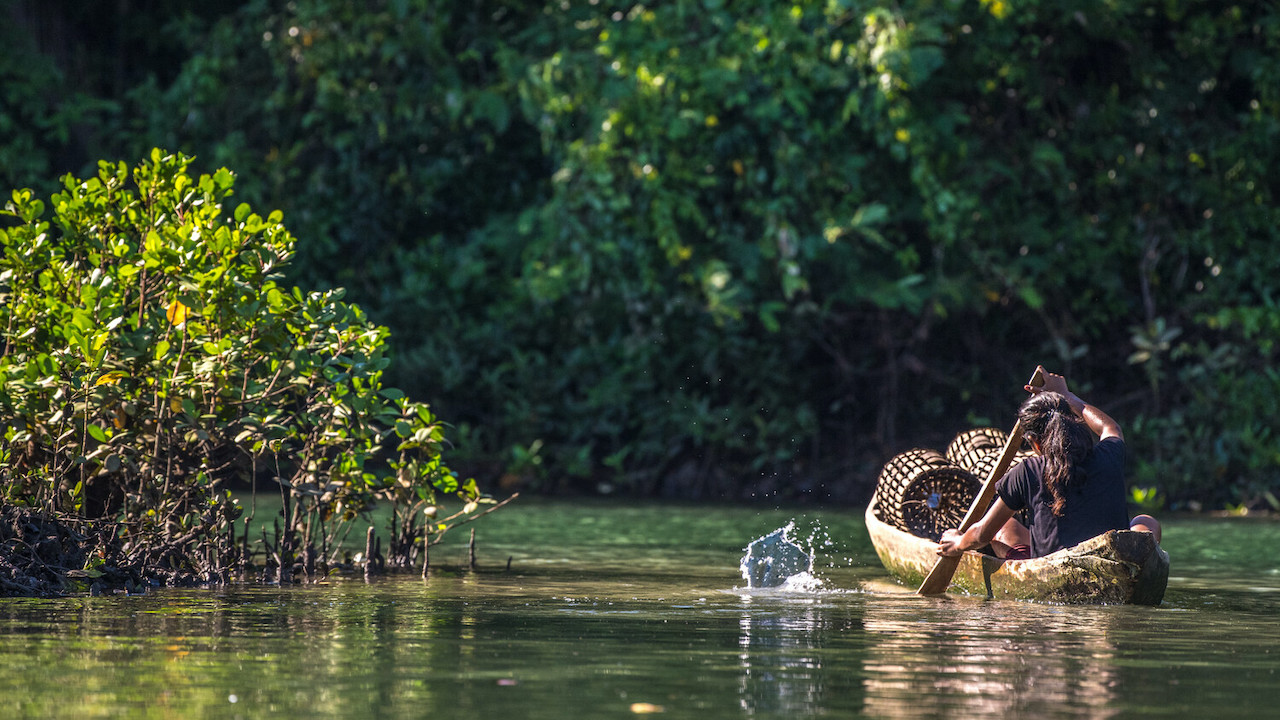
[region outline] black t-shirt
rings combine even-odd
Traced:
[[[998,494],[1005,504],[1016,512],[1025,508],[1030,508],[1030,526],[1032,557],[1040,557],[1074,545],[1112,529],[1128,529],[1128,523],[1123,470],[1125,458],[1125,446],[1122,439],[1111,437],[1097,443],[1084,464],[1084,480],[1066,489],[1066,506],[1062,517],[1052,515],[1052,498],[1043,485],[1044,459],[1039,456],[1028,458],[1017,465],[998,481],[996,488]]]

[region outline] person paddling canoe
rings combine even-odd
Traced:
[[[1030,397],[1021,405],[1018,415],[1023,432],[1036,454],[1015,466],[996,483],[996,498],[984,516],[962,534],[955,529],[944,531],[937,547],[938,556],[953,556],[990,544],[997,556],[1008,560],[1045,556],[1116,528],[1153,532],[1158,543],[1161,538],[1160,522],[1145,514],[1129,519],[1126,511],[1124,474],[1125,448],[1121,427],[1114,419],[1095,406],[1086,403],[1068,389],[1065,377],[1043,371],[1045,380],[1042,386],[1025,385]],[[1029,528],[1014,518],[1015,512],[1029,510]]]

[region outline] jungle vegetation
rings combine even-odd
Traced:
[[[94,204],[125,163],[160,176],[188,162],[165,183],[174,204],[184,192],[236,193],[209,231],[297,237],[291,264],[258,301],[221,289],[201,298],[176,274],[162,301],[207,309],[233,326],[182,332],[159,304],[141,306],[136,273],[106,288],[91,256],[79,257],[63,279],[121,304],[119,314],[92,319],[134,334],[124,366],[102,365],[94,333],[76,335],[76,302],[35,326],[62,347],[24,349],[28,381],[53,376],[61,353],[93,368],[41,401],[78,430],[53,457],[73,501],[84,464],[184,462],[183,483],[217,483],[197,462],[234,428],[273,459],[265,418],[288,410],[238,401],[217,411],[198,401],[271,380],[279,357],[256,343],[352,342],[380,363],[356,393],[378,413],[442,430],[451,464],[495,488],[697,498],[866,499],[882,462],[910,446],[938,446],[964,427],[1009,424],[1027,375],[1042,362],[1126,426],[1134,501],[1154,509],[1275,507],[1280,486],[1276,175],[1280,146],[1280,8],[1272,3],[1202,3],[1185,0],[827,0],[816,2],[680,0],[658,3],[409,0],[9,2],[0,57],[0,186],[11,188],[24,242],[37,235],[36,198]],[[350,340],[312,338],[292,328],[302,313],[354,323]],[[137,228],[129,253],[147,253],[148,232],[192,242],[182,213]],[[147,410],[118,439],[107,411],[116,402]],[[153,445],[158,432],[181,440],[166,455],[135,459],[124,448]],[[204,366],[159,365],[176,353],[194,354]],[[383,380],[406,396],[378,396]],[[205,367],[222,355],[241,364]],[[240,202],[267,214],[241,216]]]

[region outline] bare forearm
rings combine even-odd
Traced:
[[[975,524],[959,536],[957,544],[958,548],[962,551],[970,550],[982,547],[990,543],[991,538],[983,538],[982,535],[983,524]]]
[[[1087,403],[1073,393],[1067,392],[1066,397],[1074,412],[1082,418],[1090,429],[1101,438],[1116,437],[1123,439],[1123,433],[1119,425],[1113,418],[1096,406]]]
[[[944,532],[939,545],[938,554],[943,555],[958,555],[968,550],[980,548],[989,544],[1000,526],[1006,521],[1009,514],[1004,509],[1003,503],[998,499],[986,516],[962,533],[952,530]]]
[[[969,550],[981,547],[989,543],[991,539],[982,540],[981,524],[970,527],[965,533],[959,533],[954,530],[948,530],[943,533],[936,551],[939,556],[958,556]]]

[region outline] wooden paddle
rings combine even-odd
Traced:
[[[994,498],[996,490],[996,482],[1005,474],[1022,444],[1023,436],[1020,420],[1010,433],[996,464],[991,471],[961,522],[958,531],[963,533],[979,520],[986,512]],[[963,556],[963,555],[940,557],[931,571],[917,591],[918,595],[939,595],[945,593],[954,575]],[[1040,387],[1045,383],[1041,370],[1038,366],[1028,384],[1034,387]]]

